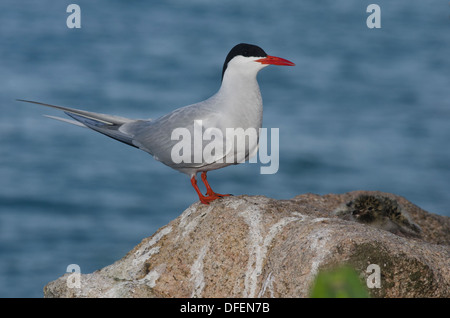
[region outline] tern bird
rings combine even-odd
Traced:
[[[294,66],[295,64],[285,59],[267,55],[264,50],[257,46],[249,44],[241,43],[232,48],[226,58],[223,66],[221,86],[217,93],[204,101],[177,109],[157,119],[131,119],[31,101],[21,99],[17,101],[27,102],[59,109],[73,119],[68,119],[52,116],[48,117],[91,129],[112,138],[150,153],[157,160],[172,168],[190,176],[191,183],[198,195],[201,202],[207,204],[214,200],[228,195],[216,193],[211,189],[206,176],[208,171],[239,163],[235,160],[223,160],[233,155],[247,159],[254,155],[258,148],[258,138],[252,142],[247,142],[244,147],[237,150],[235,146],[241,137],[234,138],[230,141],[226,139],[224,148],[217,148],[211,159],[196,156],[195,149],[178,149],[178,154],[182,153],[185,158],[195,160],[174,160],[174,147],[180,143],[180,136],[173,135],[177,128],[182,129],[178,131],[196,134],[195,126],[201,123],[201,132],[210,132],[210,139],[224,137],[228,128],[255,129],[259,138],[259,130],[262,126],[262,114],[263,110],[261,94],[257,80],[257,74],[260,70],[269,65],[279,65]],[[202,194],[197,185],[196,175],[201,172],[201,178],[206,187],[206,195]],[[203,137],[200,142],[201,150],[207,145],[208,138]],[[194,139],[188,144],[196,149]]]

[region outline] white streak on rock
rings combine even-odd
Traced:
[[[159,277],[160,277],[161,273],[160,273],[156,270],[152,270],[142,279],[149,287],[153,288],[156,286],[156,282]]]
[[[267,288],[269,288],[270,297],[274,297],[273,285],[274,277],[272,276],[272,272],[270,272],[267,277],[265,281],[264,281],[261,289],[258,295],[258,298],[261,298],[265,293]]]
[[[330,218],[318,217],[319,218],[315,218],[311,221],[314,223],[321,222],[326,220],[330,220]]]
[[[261,222],[261,210],[257,207],[249,207],[248,209],[241,213],[249,227],[249,259],[245,276],[244,285],[243,297],[248,297],[252,298],[255,297],[257,285],[258,277],[262,272],[262,268],[267,252],[269,246],[274,238],[284,226],[293,221],[300,220],[298,217],[287,217],[282,219],[278,222],[271,226],[267,234],[263,237],[264,226]]]
[[[136,267],[141,265],[153,255],[159,252],[159,247],[156,247],[149,249],[151,247],[155,244],[164,236],[168,234],[172,231],[172,227],[169,226],[164,228],[152,237],[150,241],[145,244],[142,245],[140,249],[137,250],[134,255],[135,259],[133,259],[132,263],[133,267]]]
[[[203,246],[197,258],[193,264],[192,263],[190,274],[191,272],[191,276],[190,280],[193,282],[193,289],[191,297],[201,297],[202,292],[205,285],[204,279],[203,268],[203,260],[208,250],[210,244],[206,244],[208,245]]]
[[[249,204],[243,199],[237,198],[233,198],[233,200],[229,200],[225,201],[224,202],[225,207],[230,208],[236,210],[242,205]]]
[[[205,211],[201,213],[195,217],[189,222],[188,223],[188,219],[191,215],[190,208],[184,212],[182,216],[179,224],[179,228],[183,228],[182,234],[182,238],[186,237],[186,236],[194,230],[198,225],[201,219],[211,211],[213,207],[209,206],[206,211]],[[176,238],[179,239],[179,237]]]
[[[186,225],[187,219],[195,210],[196,212],[196,207],[193,206],[195,205],[192,205],[183,212],[180,216],[180,218],[179,227],[182,228]]]
[[[291,212],[291,214],[297,217],[299,221],[303,221],[308,217],[304,215],[299,212],[295,211],[293,212]]]
[[[311,277],[313,278],[317,275],[319,266],[323,262],[330,252],[324,248],[330,238],[330,233],[331,233],[329,229],[324,229],[320,228],[308,236],[308,239],[311,243],[310,247],[316,254],[312,261],[311,266]]]
[[[146,276],[139,280],[137,281],[141,284],[145,284],[151,288],[153,288],[156,286],[156,282],[164,271],[165,271],[166,267],[166,264],[160,264],[155,268],[149,272],[148,272]]]

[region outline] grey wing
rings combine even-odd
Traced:
[[[194,104],[176,110],[158,119],[151,121],[137,121],[124,124],[119,130],[128,135],[132,135],[134,144],[139,148],[153,155],[155,159],[169,166],[177,169],[184,168],[194,168],[204,166],[204,163],[195,162],[192,152],[191,162],[174,163],[172,156],[172,150],[176,144],[180,142],[180,136],[172,135],[175,129],[180,128],[184,129],[189,132],[190,137],[194,137],[194,120],[201,120],[205,128],[211,126],[217,125],[218,117],[217,112],[205,106]]]

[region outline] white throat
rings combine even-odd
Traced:
[[[230,63],[224,74],[221,86],[215,97],[218,106],[225,117],[232,117],[235,123],[239,122],[241,127],[245,129],[250,127],[257,128],[261,128],[263,108],[262,99],[257,79],[257,73],[266,66],[268,66],[253,62],[253,58],[246,58],[238,59],[234,58]]]

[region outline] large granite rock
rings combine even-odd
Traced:
[[[44,297],[308,297],[311,286],[320,269],[330,269],[343,264],[351,266],[361,274],[361,281],[365,284],[372,272],[371,263],[379,268],[379,284],[367,289],[372,297],[450,297],[450,218],[428,213],[401,197],[386,193],[357,191],[345,194],[320,196],[312,194],[299,195],[290,200],[277,200],[259,196],[226,197],[206,205],[195,203],[174,220],[143,241],[121,259],[109,266],[90,274],[83,274],[79,277],[68,273],[44,287]],[[78,277],[80,284],[75,285]]]

